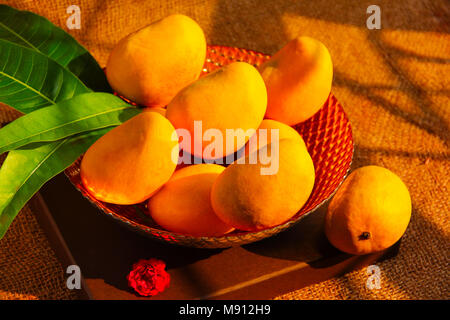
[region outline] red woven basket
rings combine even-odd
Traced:
[[[332,93],[320,110],[310,119],[294,127],[303,138],[314,163],[316,178],[314,187],[310,198],[296,215],[281,225],[255,232],[236,231],[220,237],[196,237],[172,232],[165,230],[152,221],[145,213],[147,209],[145,203],[132,206],[115,205],[99,201],[92,196],[83,185],[80,178],[80,166],[81,158],[66,170],[65,172],[72,184],[89,200],[103,212],[134,230],[151,238],[168,243],[192,247],[209,248],[220,248],[241,245],[257,241],[274,235],[288,228],[316,209],[332,196],[346,176],[351,164],[353,153],[353,143],[351,126],[343,109]],[[202,74],[206,74],[229,63],[236,61],[243,61],[257,66],[271,57],[267,55],[246,49],[208,45],[206,60]]]

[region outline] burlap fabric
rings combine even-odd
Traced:
[[[320,39],[330,50],[334,63],[335,74],[333,91],[343,105],[352,123],[355,141],[354,168],[370,164],[383,166],[398,174],[408,186],[413,200],[413,215],[398,256],[379,264],[381,271],[381,289],[368,290],[366,270],[361,270],[278,297],[282,299],[450,299],[449,246],[449,185],[450,65],[450,8],[445,0],[426,0],[331,1],[327,0],[301,1],[280,0],[276,1],[191,0],[147,1],[118,0],[112,1],[95,0],[59,1],[38,0],[6,1],[17,8],[30,10],[45,16],[66,30],[67,7],[75,3],[81,7],[82,29],[69,32],[89,49],[103,66],[109,51],[120,38],[146,24],[172,13],[183,13],[195,19],[204,29],[209,43],[243,47],[273,54],[290,39],[298,35],[308,35]],[[48,242],[29,210],[25,208],[0,244],[0,298],[71,298],[61,284],[64,276],[59,263],[48,246]],[[381,8],[381,30],[367,30],[367,6],[377,3]]]

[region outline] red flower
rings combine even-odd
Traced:
[[[128,284],[131,287],[138,293],[143,296],[153,296],[163,291],[168,287],[170,280],[170,276],[165,270],[165,263],[160,260],[151,258],[153,259],[145,260],[143,259],[134,264],[132,270],[127,276]]]

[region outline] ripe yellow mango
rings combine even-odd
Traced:
[[[326,47],[318,40],[308,37],[299,37],[292,40],[279,51],[269,60],[259,67],[267,88],[268,96],[268,102],[266,118],[277,120],[289,125],[294,125],[306,120],[315,114],[323,105],[326,101],[330,93],[333,75],[333,69],[331,57]]]
[[[325,220],[325,233],[330,242],[337,248],[345,252],[358,255],[367,254],[383,250],[395,244],[405,232],[410,221],[412,208],[410,195],[406,186],[398,176],[386,168],[371,165],[359,168],[352,172],[345,180],[329,204]]]
[[[262,121],[266,110],[267,100],[267,94],[263,79],[256,69],[248,63],[240,62],[234,62],[196,81],[179,92],[168,105],[166,115],[176,129],[185,129],[190,133],[191,139],[190,143],[181,143],[181,147],[186,151],[200,158],[211,159],[219,158],[232,153],[243,147]],[[242,134],[240,139],[226,139],[227,129],[237,132],[246,133],[249,129],[253,130],[252,134],[246,135]],[[218,132],[223,139],[219,141],[209,137],[203,137],[203,133],[207,136],[207,131],[211,133]],[[218,148],[212,147],[207,156],[204,151],[212,144]],[[200,121],[201,129],[194,130],[196,121]]]
[[[149,200],[148,204],[149,212],[154,221],[161,226],[169,231],[196,236],[220,236],[233,230],[233,228],[222,221],[218,218],[211,207],[210,196],[212,186],[214,182],[219,175],[225,168],[221,166],[213,164],[200,164],[186,167],[176,171],[168,182],[153,196]]]
[[[195,21],[185,15],[174,14],[151,24],[127,36],[118,42],[110,54],[107,64],[106,72],[107,78],[112,88],[121,95],[139,104],[146,106],[166,106],[178,91],[198,78],[203,66],[206,54],[206,41],[202,29]]]
[[[110,203],[126,205],[139,203],[147,199],[165,183],[169,180],[176,167],[178,153],[173,151],[178,145],[175,129],[167,119],[157,112],[143,112],[113,129],[103,136],[88,149],[81,162],[81,178],[84,185],[96,199]]]
[[[260,161],[252,165],[248,160],[245,164],[239,164],[237,160],[223,171],[216,180],[212,188],[211,197],[212,207],[220,219],[237,229],[250,231],[254,231],[271,227],[278,225],[286,221],[297,213],[308,199],[313,188],[315,177],[314,165],[310,156],[305,147],[300,142],[293,139],[283,139],[279,141],[278,156],[278,171],[271,175],[261,175],[261,167],[266,166]],[[266,152],[272,149],[270,143],[258,151],[267,148]]]

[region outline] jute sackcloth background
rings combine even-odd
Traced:
[[[328,47],[333,59],[335,72],[333,91],[343,105],[352,123],[355,142],[354,168],[370,164],[384,166],[399,175],[409,188],[413,202],[412,220],[403,239],[399,255],[378,265],[381,271],[381,289],[366,289],[367,270],[360,270],[278,297],[280,299],[450,299],[449,246],[449,190],[450,154],[449,150],[450,102],[450,7],[445,0],[423,0],[331,1],[327,0],[301,1],[280,0],[276,1],[192,0],[145,1],[119,0],[111,1],[89,0],[13,0],[5,2],[17,8],[33,11],[46,17],[66,30],[67,6],[75,4],[81,8],[81,30],[68,30],[78,40],[89,49],[103,67],[113,45],[122,37],[149,23],[172,13],[182,13],[194,18],[204,30],[209,43],[242,47],[273,54],[289,40],[299,35],[308,35],[319,39]],[[0,299],[17,299],[76,298],[76,294],[65,289],[63,271],[31,211],[25,207],[0,244]],[[370,30],[366,27],[367,7],[375,3],[381,7],[381,30]],[[18,115],[12,111],[0,108],[0,121],[4,122]]]

